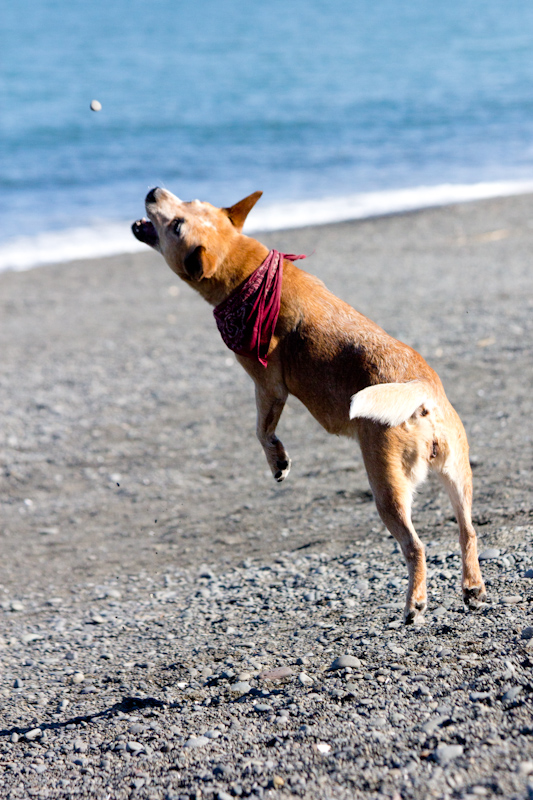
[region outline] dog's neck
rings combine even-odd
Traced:
[[[213,277],[199,281],[195,287],[211,305],[216,306],[224,300],[262,264],[269,252],[268,248],[255,239],[239,233],[231,244],[229,251],[218,266]]]

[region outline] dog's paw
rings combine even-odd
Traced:
[[[289,473],[291,465],[291,461],[288,457],[287,459],[281,459],[277,460],[276,465],[276,472],[274,472],[274,477],[277,482],[282,482],[286,478]]]
[[[468,587],[463,587],[463,599],[465,604],[470,611],[477,611],[484,607],[487,597],[486,590],[483,584],[478,586]]]
[[[404,625],[419,624],[424,624],[424,613],[427,607],[427,603],[424,601],[419,602],[415,603],[413,607],[409,607],[405,609],[404,616]]]

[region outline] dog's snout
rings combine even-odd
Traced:
[[[150,190],[146,196],[145,201],[147,205],[157,202],[157,192],[159,191],[159,187],[155,187]]]

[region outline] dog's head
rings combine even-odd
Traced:
[[[145,204],[148,219],[137,220],[131,227],[136,238],[152,247],[161,253],[172,270],[181,278],[189,282],[197,283],[214,276],[220,264],[224,261],[242,230],[243,225],[249,212],[263,193],[257,191],[229,208],[217,208],[206,202],[194,201],[184,202],[167,190],[155,187],[146,195]]]

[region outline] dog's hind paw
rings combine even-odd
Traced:
[[[479,586],[467,587],[463,587],[463,599],[465,604],[470,611],[477,611],[484,607],[487,596],[485,588],[483,584]]]
[[[282,482],[286,478],[289,473],[291,465],[291,461],[288,457],[287,459],[281,459],[276,462],[277,471],[274,473],[274,477],[277,482]]]
[[[424,617],[423,615],[427,607],[427,602],[417,602],[413,608],[406,608],[404,615],[404,625],[419,624],[424,624]]]

